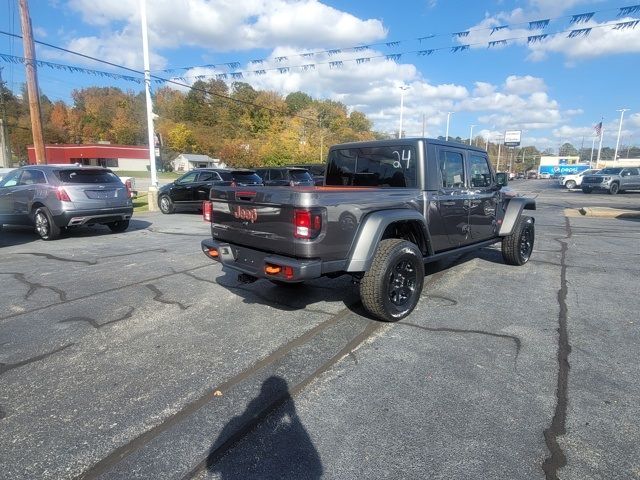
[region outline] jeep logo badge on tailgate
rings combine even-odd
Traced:
[[[253,208],[244,208],[240,206],[236,206],[233,213],[234,217],[242,220],[246,220],[254,223],[257,219],[257,209]]]

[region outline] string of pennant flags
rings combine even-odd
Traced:
[[[377,47],[395,48],[407,43],[416,41],[420,44],[430,39],[438,37],[450,37],[458,40],[466,38],[473,32],[490,30],[490,36],[502,30],[517,27],[525,27],[529,30],[534,31],[546,29],[552,21],[569,18],[569,26],[583,24],[589,22],[596,14],[616,10],[618,18],[640,13],[640,4],[624,7],[619,7],[571,15],[562,16],[520,23],[508,24],[491,27],[482,27],[450,33],[435,33],[406,40],[398,40],[341,48],[337,48],[284,56],[275,57],[275,62],[284,62],[296,57],[309,58],[327,56],[331,57],[348,51],[358,52]],[[164,69],[158,72],[171,74],[196,68],[226,68],[231,72],[238,69],[241,62],[233,61],[216,64],[210,64],[176,67]],[[253,65],[259,65],[266,63],[269,59],[253,59],[249,63]],[[627,26],[622,28],[635,28],[635,24],[631,27]],[[620,25],[632,22],[619,22]]]
[[[174,76],[169,79],[156,75],[151,75],[153,84],[173,83],[180,85],[182,81],[186,87],[191,79],[200,80],[207,78],[214,78],[218,80],[240,80],[248,76],[259,76],[264,75],[269,71],[276,71],[281,74],[286,74],[293,70],[302,71],[311,71],[322,65],[328,65],[330,69],[339,69],[349,62],[355,62],[358,66],[376,60],[398,62],[404,55],[430,56],[438,52],[448,51],[453,54],[466,51],[473,47],[486,45],[488,49],[507,46],[511,43],[526,40],[529,45],[542,42],[551,37],[566,34],[567,38],[587,37],[593,29],[602,28],[610,28],[614,30],[622,30],[635,29],[640,23],[640,19],[629,20],[555,32],[541,33],[525,36],[452,46],[433,48],[347,59],[335,59],[335,55],[344,52],[339,49],[325,51],[330,61],[301,64],[297,65],[284,65],[271,68],[259,68],[254,70],[234,71],[209,74]],[[130,69],[126,69],[139,75],[128,75],[82,67],[39,60],[35,60],[35,66],[75,73],[81,73],[99,77],[142,84],[144,80],[141,72]],[[0,61],[5,63],[20,64],[28,63],[26,59],[18,56],[0,53]],[[573,16],[570,25],[577,26],[589,21],[596,12],[590,12]],[[621,8],[618,16],[626,16],[630,14],[640,12],[640,5]],[[209,65],[204,67],[214,68],[222,66],[237,69],[241,66],[240,62],[230,62],[219,65]],[[287,61],[289,57],[281,56],[274,59],[277,64]],[[300,54],[306,58],[315,57],[316,53]],[[261,65],[268,61],[264,59],[250,62]],[[499,30],[509,28],[509,26],[492,27]],[[529,22],[538,26],[541,21]],[[359,52],[370,47],[359,47]],[[540,28],[532,28],[531,30],[540,30]],[[465,38],[464,34],[458,38]],[[457,35],[465,32],[456,32]]]
[[[610,28],[614,30],[620,30],[633,29],[640,24],[640,20],[627,21],[600,25],[592,27],[568,30],[497,40],[486,42],[434,48],[389,54],[384,54],[348,59],[334,60],[290,66],[279,66],[254,70],[215,73],[209,74],[187,75],[172,77],[176,80],[184,82],[191,80],[203,80],[207,78],[214,78],[218,80],[239,80],[249,76],[258,76],[263,75],[270,71],[276,71],[281,74],[288,73],[293,70],[304,71],[314,70],[320,65],[328,65],[330,69],[342,68],[346,62],[354,62],[358,65],[369,63],[373,60],[381,60],[398,62],[402,57],[407,55],[430,56],[438,52],[448,51],[450,53],[458,53],[467,51],[472,47],[482,46],[486,45],[488,49],[510,45],[509,43],[526,40],[527,44],[536,44],[555,36],[566,34],[567,38],[587,37],[594,28]]]

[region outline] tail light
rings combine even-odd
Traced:
[[[56,197],[59,201],[66,202],[71,202],[71,200],[68,194],[64,188],[62,187],[58,187],[56,191],[55,190]]]
[[[294,237],[302,239],[314,239],[320,234],[322,227],[322,212],[318,210],[295,209],[294,214]]]
[[[132,198],[132,186],[131,179],[127,179],[125,182],[125,184],[127,195],[128,198]]]
[[[204,201],[202,206],[203,216],[203,220],[210,223],[212,220],[212,203],[209,201]]]

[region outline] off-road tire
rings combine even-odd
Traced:
[[[588,194],[590,194],[592,192],[592,188],[590,187],[582,187],[582,192]]]
[[[168,195],[161,195],[158,200],[158,205],[160,209],[163,214],[173,214],[175,211],[175,206],[172,201],[169,197]]]
[[[615,195],[620,192],[620,187],[618,183],[614,182],[610,185],[609,192],[607,192],[611,195]]]
[[[373,261],[370,268],[364,275],[360,283],[360,295],[364,308],[372,315],[381,320],[391,322],[398,321],[410,314],[418,303],[424,283],[424,263],[422,254],[416,244],[400,239],[388,239],[381,241],[377,247]]]
[[[116,233],[120,233],[125,231],[128,229],[130,221],[128,220],[121,220],[119,221],[114,222],[107,224],[107,225],[112,232]]]
[[[535,239],[535,231],[533,219],[528,216],[520,216],[511,234],[503,238],[502,243],[502,254],[506,264],[520,266],[528,262],[532,253]]]
[[[570,190],[575,188],[576,186],[576,182],[572,180],[570,180],[566,182],[565,187]]]
[[[40,207],[35,210],[33,219],[36,231],[40,237],[42,239],[47,241],[54,240],[60,237],[61,229],[54,223],[53,218],[49,210],[45,207]]]

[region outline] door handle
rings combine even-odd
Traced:
[[[454,206],[455,204],[455,202],[453,201],[441,201],[440,204],[444,206]]]

